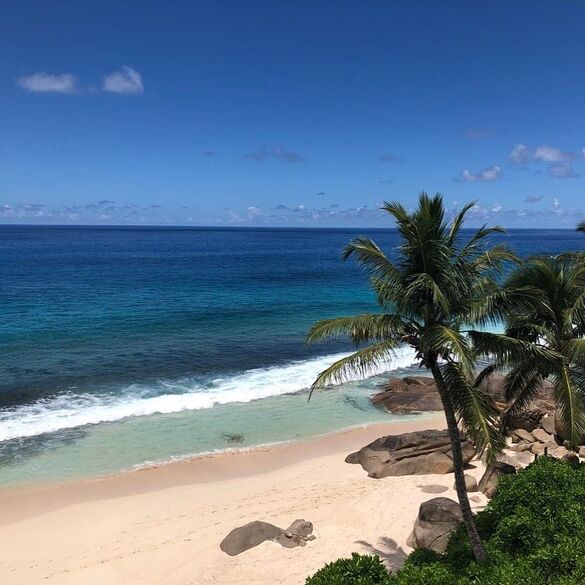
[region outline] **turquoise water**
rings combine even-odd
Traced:
[[[202,453],[310,437],[338,429],[389,419],[390,415],[372,407],[367,398],[388,376],[379,375],[321,392],[307,405],[307,388],[321,370],[352,348],[342,341],[309,347],[303,342],[307,330],[316,319],[377,310],[359,267],[338,260],[343,244],[363,230],[93,228],[1,227],[0,232],[0,300],[3,309],[0,321],[0,483],[43,481],[98,475]],[[504,237],[520,254],[551,253],[582,247],[582,238],[573,231],[515,231]],[[412,355],[404,350],[385,368],[400,374],[412,373]],[[395,231],[370,230],[370,234],[391,254],[397,242]]]

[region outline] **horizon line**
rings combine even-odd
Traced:
[[[385,230],[398,230],[395,226],[388,227],[366,226],[304,226],[266,225],[262,226],[244,225],[207,225],[203,224],[199,225],[183,224],[74,224],[30,223],[0,223],[0,229],[8,227],[55,228],[152,228],[159,229],[163,228],[168,229],[247,229],[251,230],[258,229],[281,229],[336,230],[342,229],[353,230],[364,229]],[[576,227],[511,227],[499,226],[506,230],[535,230],[552,231],[563,230],[576,232]],[[479,229],[481,225],[476,226],[464,227],[461,229]]]

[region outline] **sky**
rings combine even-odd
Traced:
[[[509,227],[573,227],[585,214],[585,3],[580,0],[492,1],[296,0],[292,2],[268,0],[78,1],[0,0],[0,223],[361,227],[389,227],[390,218],[379,209],[384,200],[398,200],[411,209],[421,191],[442,193],[450,212],[475,199],[468,226],[493,223]]]

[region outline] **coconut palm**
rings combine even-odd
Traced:
[[[576,229],[581,232],[585,232],[585,220],[583,221],[582,221],[578,224]]]
[[[585,264],[579,254],[564,254],[556,257],[538,257],[530,259],[511,274],[505,285],[505,289],[532,294],[532,302],[508,311],[506,317],[506,335],[532,343],[539,347],[549,350],[549,357],[533,361],[525,357],[511,362],[512,369],[507,376],[506,384],[507,398],[514,403],[508,413],[512,415],[526,407],[536,395],[543,380],[549,377],[553,383],[557,414],[563,434],[574,450],[585,435],[585,332]]]
[[[419,365],[431,371],[441,398],[451,443],[456,489],[465,524],[476,560],[483,561],[486,556],[475,525],[465,485],[460,438],[460,428],[469,436],[479,451],[485,451],[489,461],[494,462],[505,443],[500,427],[497,410],[480,383],[484,375],[475,378],[475,361],[479,354],[485,355],[495,350],[503,363],[518,354],[535,356],[530,343],[468,329],[501,317],[501,303],[514,304],[500,289],[496,279],[505,262],[516,259],[503,244],[490,246],[488,236],[504,230],[497,227],[484,227],[468,235],[461,230],[466,214],[474,205],[469,203],[449,224],[446,220],[442,196],[431,197],[422,193],[415,212],[410,213],[399,203],[385,203],[383,209],[395,219],[400,237],[396,260],[391,261],[374,241],[363,236],[352,240],[344,250],[343,259],[355,257],[369,273],[381,312],[319,321],[310,329],[308,342],[342,336],[349,337],[358,347],[368,343],[351,355],[336,362],[318,376],[311,390],[342,382],[357,374],[365,376],[389,358],[398,347],[408,345],[414,348]]]

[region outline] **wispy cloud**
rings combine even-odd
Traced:
[[[245,158],[259,162],[268,161],[266,160],[274,159],[289,163],[298,163],[303,162],[307,159],[299,154],[285,149],[279,146],[269,146],[244,155]]]
[[[394,162],[399,160],[399,159],[396,155],[389,153],[387,153],[380,156],[379,156],[378,160],[384,162]]]
[[[494,182],[502,176],[502,168],[498,165],[494,165],[476,172],[466,168],[462,170],[459,176],[454,179],[458,182]]]
[[[551,165],[546,169],[550,177],[557,178],[575,178],[580,176],[574,169],[572,163],[560,163]]]
[[[77,81],[76,77],[71,74],[49,74],[44,72],[40,72],[19,78],[17,82],[19,86],[27,91],[34,93],[52,93],[69,94],[76,93],[78,89]]]
[[[526,145],[522,144],[515,144],[512,149],[508,157],[510,161],[516,164],[524,164],[530,161],[532,157],[531,152]]]
[[[554,217],[553,225],[563,225],[574,227],[578,220],[585,217],[585,213],[580,209],[566,210],[558,198],[552,198],[547,206],[543,207],[522,208],[518,209],[510,208],[497,204],[491,206],[476,204],[468,213],[470,223],[486,223],[494,222],[501,225],[538,226],[551,226],[551,217]],[[537,201],[529,201],[527,196],[526,201],[532,203]],[[543,200],[542,196],[534,199]]]
[[[543,200],[543,196],[528,196],[525,198],[525,202],[528,203],[535,203],[539,202]]]
[[[549,163],[562,162],[567,162],[575,159],[575,153],[564,151],[556,147],[544,144],[532,148],[520,143],[514,145],[509,155],[509,160],[516,164],[525,164],[533,161]]]
[[[121,94],[142,94],[144,90],[143,82],[141,74],[130,66],[125,65],[118,71],[112,73],[104,77],[102,83],[102,87],[103,91]]]
[[[565,152],[555,147],[547,145],[540,145],[535,148],[534,153],[534,159],[539,161],[548,162],[556,162],[569,161],[574,159],[575,155],[569,152]]]

